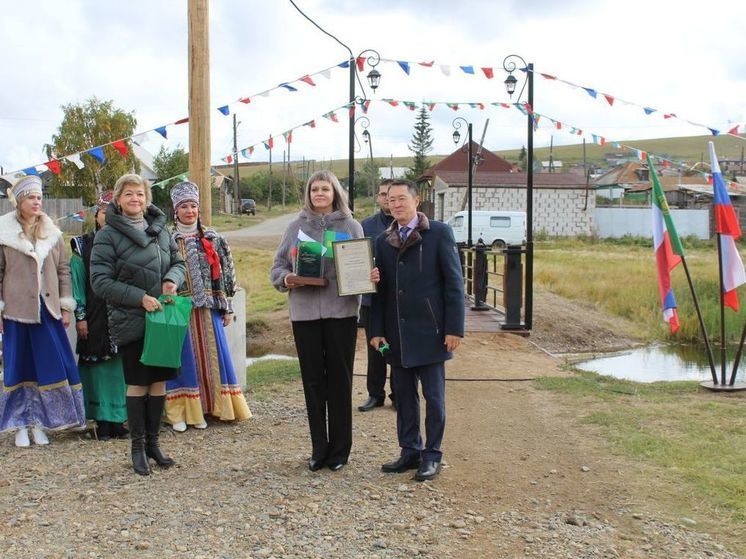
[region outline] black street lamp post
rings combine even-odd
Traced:
[[[468,178],[467,187],[468,209],[467,218],[468,216],[468,229],[467,245],[469,249],[473,246],[472,237],[472,216],[473,204],[472,200],[473,186],[473,169],[474,163],[472,141],[472,123],[461,117],[457,117],[453,120],[452,125],[455,129],[452,136],[455,144],[459,143],[461,135],[458,130],[462,125],[462,123],[467,125],[468,136],[467,140],[468,144]]]
[[[360,81],[357,75],[357,60],[363,58],[372,69],[367,75],[368,84],[374,92],[380,84],[381,74],[374,68],[380,63],[380,54],[376,51],[372,49],[367,49],[363,51],[356,57],[352,57],[352,51],[347,47],[351,57],[349,61],[350,70],[349,89],[349,102],[350,106],[349,115],[348,176],[348,192],[350,209],[354,211],[354,182],[355,164],[354,160],[355,118],[354,108],[356,104],[361,104],[365,101],[365,97],[356,97],[356,81]],[[361,81],[360,85],[364,96],[365,92]],[[369,56],[365,57],[368,52]]]
[[[372,140],[370,132],[368,128],[370,125],[370,120],[365,116],[361,116],[355,119],[355,126],[359,122],[362,129],[363,129],[362,134],[363,142],[367,145],[369,149],[370,165],[373,166],[373,161]],[[374,178],[370,177],[371,185],[373,184]]]
[[[510,54],[503,60],[503,68],[509,75],[504,81],[508,95],[512,97],[518,81],[512,73],[518,69],[517,61],[523,64],[521,70],[526,73],[526,79],[516,101],[520,102],[521,96],[528,85],[526,110],[527,114],[527,174],[526,197],[526,253],[525,276],[525,294],[524,325],[526,330],[532,330],[533,292],[533,164],[534,152],[533,145],[534,123],[533,113],[534,109],[533,88],[533,63],[527,63],[520,55]]]

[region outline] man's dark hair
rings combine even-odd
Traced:
[[[418,196],[419,194],[417,187],[414,182],[404,179],[393,179],[389,185],[389,189],[394,186],[406,186],[410,194],[414,197]]]

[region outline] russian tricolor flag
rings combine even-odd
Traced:
[[[723,304],[736,311],[740,308],[736,288],[746,282],[746,274],[741,257],[735,242],[742,235],[740,225],[729,197],[714,148],[714,142],[708,142],[711,164],[714,194],[713,205],[715,220],[715,232],[719,234],[722,276],[723,280]]]

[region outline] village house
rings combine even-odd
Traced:
[[[594,230],[595,190],[586,184],[586,180],[581,174],[554,172],[533,172],[533,232],[553,236],[593,235]],[[477,142],[472,142],[472,153],[479,156],[472,182],[472,210],[487,210],[526,211],[526,173],[504,159],[487,150],[479,152],[480,146]],[[445,222],[457,212],[467,208],[468,176],[468,155],[465,147],[461,147],[425,172],[417,181],[426,187],[423,196],[425,214]]]

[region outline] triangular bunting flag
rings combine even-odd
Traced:
[[[713,136],[718,136],[720,133],[720,131],[716,129],[710,128],[708,126],[708,128]]]
[[[441,72],[446,76],[450,76],[451,70],[450,71],[450,66],[446,65],[440,65]]]
[[[335,112],[333,111],[330,112],[323,115],[322,116],[334,122],[339,122],[338,118]]]
[[[85,165],[82,160],[79,153],[77,154],[70,155],[64,158],[66,159],[66,160],[72,163],[79,169],[84,169]]]
[[[483,72],[488,79],[493,79],[494,75],[494,73],[493,68],[489,67],[483,67],[481,68]]]
[[[615,99],[614,97],[608,94],[604,94],[604,97],[607,101],[610,106],[613,106]]]
[[[357,57],[356,62],[357,67],[359,72],[363,72],[365,65],[365,57]]]
[[[296,88],[292,86],[287,83],[282,83],[278,85],[278,87],[282,87],[287,89],[288,91],[293,92],[297,92],[297,88]]]
[[[431,62],[421,62],[417,63],[421,66],[428,67],[433,67],[434,63],[434,61],[429,61]]]
[[[312,79],[309,75],[302,76],[304,77],[299,78],[299,81],[306,83],[311,86],[316,86],[315,82]]]
[[[436,106],[436,103],[429,103],[428,106],[429,111],[432,112]]]
[[[165,139],[167,139],[167,135],[166,126],[162,126],[164,127],[155,128],[154,130],[158,133]]]
[[[732,128],[728,131],[728,134],[737,135],[738,135],[739,124]]]
[[[362,110],[363,114],[367,114],[370,104],[370,100],[365,100],[360,102],[360,106]]]
[[[84,152],[92,156],[99,161],[102,165],[106,159],[102,147],[96,147]]]
[[[464,73],[473,75],[475,73],[474,70],[473,66],[460,66],[460,68]]]
[[[311,128],[315,128],[316,126],[315,120],[311,120],[307,122],[302,126],[308,126]]]
[[[341,68],[349,68],[350,65],[349,60],[344,60],[344,61],[338,64],[337,66]]]
[[[597,96],[597,91],[591,88],[582,87],[591,97],[596,98]]]
[[[176,125],[184,124],[189,122],[189,118],[187,117],[185,118],[183,118],[176,121],[173,123]]]
[[[319,72],[319,73],[327,79],[331,79],[331,71],[328,69],[326,69]]]
[[[244,97],[239,99],[239,102],[246,104],[249,104],[251,101],[250,97]]]
[[[399,102],[395,100],[391,99],[384,99],[384,101],[394,107],[398,106]]]
[[[227,116],[230,114],[230,110],[228,105],[226,105],[224,106],[218,107],[218,109],[216,109],[224,115]]]
[[[446,105],[450,108],[455,111],[459,110],[459,105],[456,103],[446,103]]]
[[[232,164],[233,162],[233,156],[231,155],[229,155],[224,158],[224,159],[228,164]]]
[[[540,75],[546,79],[551,80],[556,80],[556,77],[548,74],[540,73]]]
[[[147,141],[149,141],[148,140],[150,136],[149,132],[145,132],[136,135],[132,137],[133,142],[140,145]]]
[[[407,101],[403,101],[403,103],[409,110],[414,111],[416,107],[415,103],[413,102]]]
[[[26,175],[38,175],[39,174],[35,167],[28,167],[30,168],[23,169],[22,172]]]
[[[50,172],[54,173],[55,175],[59,175],[61,171],[61,166],[59,161],[55,160],[51,160],[46,163],[46,165]]]
[[[404,61],[397,61],[397,63],[404,72],[408,75],[410,75],[410,70],[409,63]]]
[[[284,131],[283,136],[287,144],[291,144],[292,142],[292,130],[289,130],[285,132]]]
[[[117,150],[123,157],[126,157],[128,153],[128,147],[125,140],[120,140],[116,141],[111,144],[113,148]]]
[[[656,109],[651,108],[647,107],[643,107],[643,109],[646,115],[649,115],[656,111]]]

